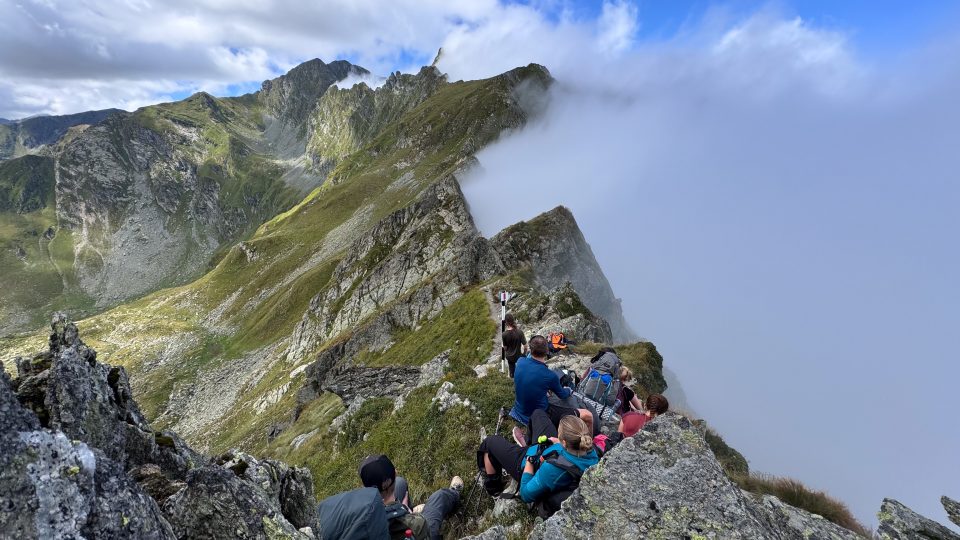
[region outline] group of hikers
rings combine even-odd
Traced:
[[[515,401],[511,410],[501,410],[501,419],[507,415],[518,424],[512,430],[512,441],[498,434],[487,436],[477,450],[478,480],[489,495],[496,498],[518,498],[543,518],[549,517],[576,488],[583,473],[625,437],[634,436],[651,419],[667,411],[670,404],[664,396],[651,393],[643,402],[629,386],[633,378],[632,370],[623,365],[614,348],[601,348],[582,375],[547,365],[554,339],[539,335],[530,338],[529,343],[512,315],[507,314],[502,338],[503,350],[514,383]],[[364,488],[330,497],[320,504],[320,518],[323,525],[322,538],[344,538],[439,539],[443,522],[459,506],[464,482],[456,475],[448,487],[434,492],[424,504],[412,507],[406,483],[387,456],[376,455],[365,458],[358,469]],[[619,420],[616,432],[601,433],[601,424]]]

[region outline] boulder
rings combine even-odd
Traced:
[[[234,452],[215,463],[190,448],[174,432],[152,430],[133,399],[125,370],[96,362],[96,352],[81,341],[76,326],[61,313],[53,317],[49,350],[28,359],[17,359],[18,379],[12,380],[0,369],[0,538],[133,538],[156,539],[191,538],[307,538],[306,532],[318,527],[310,471]]]
[[[946,496],[941,497],[941,502],[947,513],[950,520],[954,523],[960,526],[960,502],[957,501]]]
[[[672,412],[657,417],[635,436],[624,440],[584,475],[579,489],[565,502],[559,512],[536,527],[530,538],[541,539],[637,538],[786,538],[807,539],[811,538],[854,539],[859,537],[854,533],[802,510],[790,507],[770,496],[759,500],[739,489],[725,474],[696,426],[687,418]]]
[[[960,540],[960,536],[942,525],[915,512],[898,501],[891,499],[884,499],[878,517],[880,524],[877,530],[879,537],[885,540]]]
[[[192,470],[187,476],[187,487],[169,498],[162,507],[178,538],[232,539],[237,538],[308,538],[284,518],[278,502],[253,483],[243,480],[226,468],[215,466],[208,466]]]
[[[478,535],[461,538],[461,540],[507,540],[508,536],[504,527],[500,525],[496,525]]]

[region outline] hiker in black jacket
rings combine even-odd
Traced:
[[[375,455],[366,457],[358,470],[364,487],[376,487],[383,498],[388,520],[391,540],[404,540],[409,529],[416,540],[441,540],[440,530],[444,519],[453,512],[459,503],[463,482],[458,476],[453,477],[450,488],[438,490],[431,495],[426,503],[410,509],[407,484],[405,478],[396,476],[396,471],[391,461],[385,455]]]
[[[518,327],[513,313],[507,313],[504,320],[506,328],[502,335],[502,343],[509,368],[509,376],[513,378],[518,359],[527,354],[527,341],[525,335]]]

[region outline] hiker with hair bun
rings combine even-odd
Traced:
[[[627,437],[633,436],[642,429],[645,424],[657,416],[666,412],[669,408],[669,402],[662,394],[652,394],[645,400],[645,412],[631,411],[622,415],[618,430]]]
[[[566,416],[562,418],[558,430],[544,410],[538,409],[531,416],[532,437],[543,442],[524,447],[512,444],[500,435],[489,436],[481,444],[476,456],[484,487],[491,496],[498,496],[504,489],[502,473],[505,472],[519,482],[519,496],[525,502],[532,502],[558,494],[562,495],[576,487],[580,477],[585,470],[599,461],[599,457],[593,446],[593,436],[589,427],[578,416]]]
[[[527,354],[527,341],[524,333],[520,330],[512,313],[507,313],[504,320],[507,329],[502,334],[502,343],[509,369],[509,376],[513,378],[518,360]]]

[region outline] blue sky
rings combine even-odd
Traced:
[[[479,224],[486,233],[559,204],[571,206],[639,334],[654,341],[678,376],[694,409],[719,429],[762,472],[791,475],[846,501],[869,524],[883,497],[892,497],[945,522],[937,497],[960,486],[960,435],[955,428],[960,374],[953,339],[960,322],[958,229],[960,90],[960,4],[951,2],[703,1],[527,2],[420,0],[239,3],[175,0],[162,3],[50,2],[0,2],[0,118],[116,107],[131,109],[205,90],[217,95],[240,95],[308,58],[348,59],[383,75],[392,70],[413,71],[444,48],[440,66],[453,80],[490,76],[531,61],[545,64],[558,80],[545,118],[480,154],[485,173],[464,186]],[[505,190],[518,193],[517,209],[504,213],[497,203]]]

